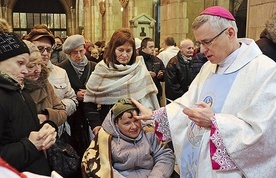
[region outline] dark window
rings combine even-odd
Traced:
[[[27,34],[31,29],[34,26],[38,24],[44,24],[48,26],[55,36],[59,36],[63,38],[66,38],[67,34],[66,26],[67,23],[65,11],[62,5],[59,1],[60,0],[39,0],[39,4],[37,0],[19,0],[21,1],[17,1],[13,10],[13,29],[15,33],[17,33],[22,36]]]

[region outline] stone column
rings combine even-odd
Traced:
[[[71,35],[76,34],[76,27],[77,29],[76,22],[76,9],[74,8],[72,9],[71,10],[71,16],[72,26],[72,30]]]
[[[187,17],[187,2],[181,2],[176,0],[172,0],[169,4],[167,1],[161,1],[161,28],[160,43],[162,43],[164,39],[168,36],[173,36],[177,44],[183,39],[186,38],[186,35],[189,31],[189,20]]]
[[[129,1],[126,7],[123,7],[122,20],[123,24],[122,22],[122,27],[127,28],[131,27],[130,26],[130,25],[129,21],[136,16],[137,16],[137,7],[135,7],[135,1],[133,0],[129,0]]]
[[[104,39],[107,43],[109,41],[111,36],[115,30],[122,27],[122,18],[121,5],[119,1],[115,0],[105,0],[106,2],[106,8],[104,28],[103,41]]]
[[[276,12],[276,0],[268,0],[265,2],[260,1],[256,0],[250,0],[249,2],[248,0],[247,15],[247,32],[246,36],[255,40],[258,40],[260,35],[260,34],[265,27],[265,24],[268,19]]]
[[[84,34],[83,34],[85,39],[87,39],[91,40],[92,33],[91,32],[91,25],[92,17],[91,19],[92,15],[91,10],[91,5],[90,1],[86,0],[83,1],[83,7],[84,5],[83,9],[84,23]]]

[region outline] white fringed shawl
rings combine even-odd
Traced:
[[[107,105],[116,103],[119,98],[124,97],[133,97],[134,99],[143,101],[145,97],[146,98],[151,101],[146,101],[147,103],[150,102],[153,108],[155,109],[159,108],[157,97],[156,98],[157,89],[145,65],[143,58],[140,56],[138,56],[135,63],[131,65],[115,65],[118,69],[115,69],[111,66],[108,67],[103,61],[99,62],[94,70],[91,75],[86,85],[87,90],[84,98],[84,102],[91,102],[99,104],[105,104]]]

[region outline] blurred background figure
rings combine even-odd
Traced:
[[[133,39],[135,40],[135,41],[136,52],[137,56],[141,54],[139,54],[140,47],[141,49],[141,44],[142,40],[138,38]]]
[[[161,59],[165,67],[167,66],[167,64],[171,58],[175,56],[179,52],[179,48],[177,46],[176,48],[176,43],[173,37],[167,37],[162,44],[162,51],[160,51],[160,53],[156,56],[160,59]]]
[[[51,62],[56,65],[65,60],[66,58],[67,60],[67,58],[66,54],[62,51],[63,43],[63,39],[61,37],[57,36],[53,39],[55,39],[55,44],[53,46],[53,50],[51,54]]]
[[[154,50],[154,54],[156,57],[159,53],[159,50],[160,49],[156,48]]]
[[[266,26],[265,28],[260,35],[260,39],[256,41],[256,43],[259,47],[263,53],[272,59],[276,62],[276,13],[266,22]]]
[[[88,42],[88,44],[87,42],[85,48],[86,50],[85,55],[89,61],[90,59],[91,61],[90,57],[91,59],[91,51],[95,48],[93,43],[92,42]]]
[[[97,48],[93,48],[91,51],[91,54],[90,61],[92,61],[97,63],[101,61],[102,59],[102,55],[100,56],[99,50]]]
[[[160,105],[162,94],[162,90],[161,83],[159,82],[164,82],[165,67],[162,61],[162,60],[155,56],[154,55],[155,44],[152,38],[144,38],[141,43],[141,47],[139,51],[139,53],[142,57],[143,56],[146,66],[155,84],[158,90],[157,97]]]
[[[101,41],[97,41],[94,43],[94,47],[98,49],[100,58],[102,59],[103,57],[104,52],[105,48],[105,41],[103,40]]]

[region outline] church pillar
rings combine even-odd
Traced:
[[[183,39],[187,37],[186,36],[189,31],[189,20],[187,17],[187,2],[182,2],[175,0],[171,0],[169,4],[168,1],[163,0],[162,2],[161,0],[161,23],[160,42],[161,44],[162,43],[167,36],[173,36],[177,44]]]
[[[255,40],[258,40],[260,35],[260,34],[265,27],[265,24],[268,19],[275,13],[276,13],[276,0],[268,0],[265,2],[260,1],[256,0],[249,0],[247,6],[247,25],[246,30],[247,28],[246,36]]]

